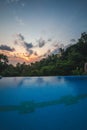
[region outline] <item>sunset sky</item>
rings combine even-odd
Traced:
[[[80,36],[82,32],[87,32],[87,0],[0,0],[0,53],[2,53],[6,54],[9,58],[10,63],[16,64],[18,62],[23,63],[21,62],[31,63],[29,62],[34,62],[41,59],[41,58],[45,57],[50,54],[55,54],[59,51],[58,48],[67,46],[68,44],[75,43]]]

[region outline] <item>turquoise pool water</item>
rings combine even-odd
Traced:
[[[0,130],[87,130],[87,76],[69,76],[65,77],[59,76],[61,77],[24,77],[4,78],[0,79]]]

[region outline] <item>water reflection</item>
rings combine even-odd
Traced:
[[[27,101],[23,102],[19,105],[14,105],[0,106],[0,112],[13,111],[19,111],[20,114],[25,114],[30,113],[35,111],[35,109],[40,108],[46,107],[49,106],[56,105],[65,104],[66,106],[76,104],[81,100],[85,99],[86,97],[87,99],[87,94],[82,94],[80,95],[75,96],[71,95],[63,96],[59,99],[49,101],[41,102],[35,103],[37,102],[31,101]]]
[[[55,77],[13,77],[7,78],[9,77],[5,78],[2,78],[0,81],[0,87],[5,88],[6,86],[6,88],[10,87],[14,88],[12,87],[32,87],[30,86],[34,87],[32,86],[37,87],[44,86],[48,85],[51,86],[49,85],[54,86],[57,84],[64,84],[65,82],[65,78],[63,77],[59,77],[53,76]]]
[[[0,87],[4,88],[5,87],[29,87],[33,86],[31,87],[36,86],[34,87],[42,86],[40,87],[48,85],[51,86],[52,86],[59,85],[57,86],[62,85],[60,86],[64,85],[63,86],[68,85],[68,83],[70,83],[74,86],[75,85],[76,87],[75,83],[76,84],[80,81],[84,82],[84,80],[87,84],[87,76],[60,76],[56,77],[58,76],[55,76],[51,77],[18,77],[8,78],[4,78],[0,79]]]

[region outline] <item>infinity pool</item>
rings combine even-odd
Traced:
[[[4,78],[0,79],[0,130],[87,130],[87,76],[70,76],[64,77],[60,76],[58,77],[24,77]]]

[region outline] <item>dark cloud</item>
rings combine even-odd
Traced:
[[[65,48],[64,44],[58,43],[60,42],[56,42],[52,45],[56,48],[50,53],[52,54],[56,54],[60,53],[60,48],[64,49]]]
[[[60,44],[60,48],[64,49],[65,45],[64,47],[64,44]]]
[[[52,45],[55,47],[59,47],[59,43],[56,43]]]
[[[44,57],[48,57],[50,55],[55,54],[53,55],[58,54],[60,54],[60,48],[64,49],[65,48],[64,44],[60,44],[60,43],[56,41],[57,42],[55,42],[52,44],[54,48],[55,47],[54,49],[50,50],[50,49],[43,55],[41,56]]]
[[[38,56],[37,52],[34,52],[34,55],[37,56]]]
[[[70,42],[76,42],[76,40],[75,39],[71,39]]]
[[[64,49],[65,48],[64,44],[61,44],[57,42],[58,43],[56,43],[52,45],[56,48],[50,53],[52,54],[56,54],[60,53],[60,48]]]
[[[20,33],[16,35],[16,40],[14,42],[15,45],[19,45],[17,44],[24,46],[26,49],[27,50],[31,48],[33,48],[33,44],[31,43],[27,43],[25,40],[24,36]]]
[[[10,47],[6,45],[1,45],[0,48],[0,50],[4,50],[13,52],[14,50],[15,52],[15,49]]]
[[[47,40],[50,42],[53,40],[50,38]]]
[[[18,34],[16,34],[15,37],[14,44],[17,45],[23,45],[25,41],[23,40],[25,40],[24,36],[20,33]]]
[[[37,52],[32,49],[36,47],[42,48],[46,43],[46,41],[45,40],[41,38],[37,41],[39,43],[35,46],[31,43],[29,43],[25,41],[25,37],[20,33],[18,34],[16,34],[16,39],[14,40],[14,44],[17,45],[19,45],[25,48],[25,49],[28,54],[27,56],[30,57],[32,55],[38,56]],[[49,40],[51,40],[50,38]]]
[[[46,43],[46,41],[41,38],[38,40],[38,44],[40,48],[44,46]]]
[[[31,48],[33,48],[33,44],[31,43],[24,42],[24,45],[27,51],[28,50]]]
[[[63,44],[56,42],[52,45],[56,48],[54,49],[57,50],[60,48],[64,49],[65,45],[64,47],[64,44]]]
[[[18,41],[16,39],[14,42],[15,45],[18,45]]]
[[[18,35],[17,33],[17,38],[20,40],[24,41],[24,37],[20,32]]]
[[[60,47],[61,43],[60,42],[55,40],[55,42],[54,40],[52,44],[53,46],[54,47],[58,47],[56,48]]]
[[[33,50],[28,50],[28,55],[30,56],[35,52]]]
[[[24,45],[23,45],[28,53],[30,57],[34,52],[34,51],[30,49],[33,48],[33,44],[31,43],[24,42]]]
[[[34,55],[34,51],[30,49],[26,52],[28,53],[23,53],[23,56],[28,57],[30,57],[33,53]]]
[[[33,48],[33,44],[31,43],[27,43],[25,40],[24,36],[20,33],[18,34],[16,34],[16,40],[14,42],[15,45],[20,45],[24,47],[29,54],[30,55],[34,54],[33,53],[33,50],[30,49]]]
[[[30,57],[32,55],[38,56],[37,52],[30,49],[26,52],[28,52],[28,57]]]

